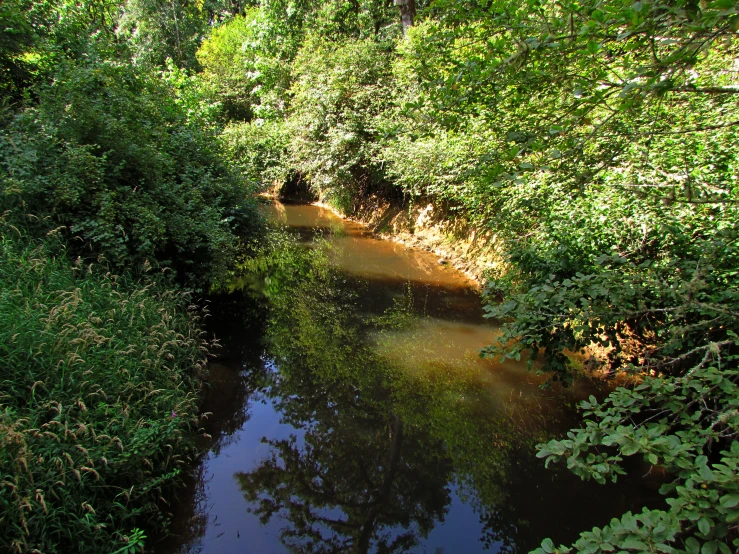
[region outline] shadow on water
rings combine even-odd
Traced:
[[[461,275],[438,265],[431,254],[407,250],[368,237],[363,229],[342,221],[317,206],[275,206],[273,216],[296,234],[251,283],[265,307],[262,318],[253,313],[253,299],[244,291],[213,300],[211,325],[225,346],[220,359],[211,365],[210,386],[204,407],[211,444],[180,501],[171,536],[157,545],[156,553],[319,552],[525,552],[549,536],[557,542],[572,542],[580,531],[602,524],[627,510],[656,502],[655,486],[636,475],[606,487],[583,482],[566,471],[547,469],[535,456],[534,444],[559,434],[577,422],[574,403],[599,389],[597,384],[583,382],[570,389],[540,390],[541,378],[526,370],[525,363],[481,360],[476,352],[494,338],[497,329],[482,318],[478,295]],[[310,240],[314,248],[298,246]]]

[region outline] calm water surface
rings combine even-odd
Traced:
[[[641,478],[642,467],[616,485],[602,486],[582,482],[564,470],[546,469],[535,456],[535,443],[557,436],[577,422],[574,404],[598,389],[591,383],[580,383],[569,389],[540,390],[542,380],[520,363],[479,359],[478,350],[493,341],[497,327],[483,319],[478,295],[464,275],[438,264],[436,256],[372,238],[361,226],[346,222],[317,206],[275,204],[269,215],[294,238],[262,273],[247,280],[251,301],[238,294],[214,300],[212,326],[225,347],[218,361],[211,365],[210,385],[204,411],[211,412],[205,427],[212,436],[208,451],[176,508],[173,535],[155,546],[158,553],[383,552],[456,553],[529,551],[547,537],[569,544],[580,531],[607,524],[611,517],[655,502],[655,484]],[[256,295],[265,306],[261,316],[248,308]]]

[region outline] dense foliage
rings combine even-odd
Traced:
[[[347,212],[352,212],[352,202],[364,196],[381,182],[382,175],[378,157],[377,127],[376,118],[380,115],[390,91],[386,85],[389,80],[390,69],[388,48],[374,42],[351,41],[323,44],[316,39],[315,43],[309,41],[294,62],[294,82],[292,88],[292,112],[288,128],[291,137],[288,152],[294,168],[309,179],[311,187],[320,197]]]
[[[28,18],[28,40],[21,53],[8,53],[14,64],[23,62],[34,67],[35,81],[10,80],[8,87],[26,86],[25,94],[34,98],[5,109],[0,121],[0,174],[2,181],[0,208],[15,215],[16,225],[26,225],[29,213],[41,222],[31,228],[36,233],[62,226],[75,252],[92,258],[101,255],[117,270],[149,264],[171,266],[182,283],[204,289],[223,277],[236,253],[240,238],[255,230],[257,218],[245,188],[219,152],[207,109],[195,108],[197,101],[183,91],[185,77],[177,66],[166,68],[142,63],[131,65],[136,45],[115,40],[116,17],[124,18],[133,5],[100,4],[100,12],[81,10],[76,6],[52,2],[38,5],[16,4],[15,18]],[[54,19],[64,23],[49,25]]]
[[[237,233],[245,234],[250,222],[250,207],[246,193],[214,150],[215,145],[201,129],[189,123],[164,83],[150,76],[140,75],[115,60],[60,67],[52,84],[39,88],[40,104],[12,117],[1,133],[0,166],[3,182],[2,209],[30,213],[44,219],[46,227],[66,226],[69,235],[83,240],[71,243],[84,255],[103,255],[116,269],[146,263],[171,265],[186,283],[202,287],[214,281],[227,270],[238,245]]]
[[[197,428],[196,380],[204,365],[203,340],[193,315],[188,313],[188,296],[149,282],[146,286],[128,278],[111,276],[98,267],[71,261],[57,240],[35,241],[4,223],[0,251],[0,444],[0,509],[0,545],[13,552],[110,552],[143,544],[142,526],[158,526],[165,518],[162,501],[193,453],[191,433]]]
[[[197,313],[186,290],[204,292],[223,281],[237,255],[260,228],[249,190],[220,152],[212,106],[203,105],[186,69],[197,66],[195,52],[209,23],[232,12],[233,5],[132,1],[75,2],[14,0],[0,4],[0,340],[0,548],[9,552],[141,552],[146,534],[166,528],[171,490],[194,452],[198,390],[206,354]]]

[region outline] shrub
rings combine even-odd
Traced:
[[[583,426],[569,432],[567,438],[540,445],[538,456],[550,461],[566,461],[568,469],[585,479],[594,479],[600,483],[624,473],[622,462],[625,457],[639,455],[648,463],[662,466],[670,477],[659,491],[667,495],[668,510],[645,510],[636,515],[628,512],[601,529],[584,532],[572,548],[554,546],[551,540],[544,541],[537,554],[572,551],[593,553],[618,551],[696,553],[734,552],[739,544],[736,527],[739,516],[739,481],[737,477],[739,446],[737,441],[739,393],[736,348],[739,344],[736,334],[730,333],[728,340],[709,343],[695,349],[699,360],[680,377],[671,378],[648,376],[634,389],[618,388],[602,403],[593,398],[582,403],[585,419]]]
[[[189,124],[185,113],[170,90],[154,75],[136,73],[128,66],[115,62],[90,62],[86,64],[67,64],[58,71],[54,82],[41,89],[40,106],[27,109],[0,128],[0,209],[37,215],[49,225],[36,226],[41,232],[62,225],[75,252],[90,256],[103,255],[116,270],[148,264],[172,265],[183,282],[201,289],[226,272],[238,247],[238,237],[256,228],[257,216],[244,188],[214,148],[212,138],[197,126]]]
[[[292,137],[289,150],[293,167],[309,178],[312,187],[319,196],[347,211],[351,211],[351,203],[354,198],[385,182],[377,154],[379,147],[379,137],[376,126],[376,120],[388,103],[391,51],[387,46],[373,41],[347,40],[339,44],[322,42],[315,38],[308,40],[295,61],[295,81],[292,89],[293,99],[288,125]]]
[[[239,167],[243,176],[254,183],[260,183],[263,187],[275,181],[282,182],[286,180],[290,169],[287,164],[287,150],[289,142],[289,136],[282,121],[269,121],[259,120],[249,123],[230,123],[224,129],[220,137],[224,152],[236,167]]]

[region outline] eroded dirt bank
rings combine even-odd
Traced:
[[[438,263],[447,264],[464,273],[480,287],[484,284],[486,276],[505,269],[505,262],[500,254],[501,246],[492,230],[472,226],[447,210],[428,201],[420,201],[413,204],[403,204],[391,201],[377,194],[373,194],[356,200],[351,213],[345,213],[321,199],[312,199],[314,204],[327,208],[339,217],[364,224],[376,237],[434,253],[438,258]],[[282,194],[276,189],[264,196],[285,201],[306,202],[307,198],[303,195],[296,197]]]

